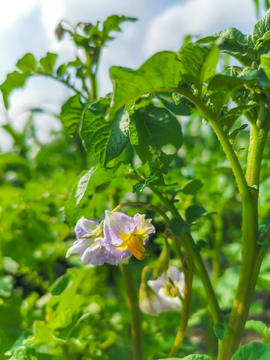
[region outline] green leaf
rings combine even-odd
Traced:
[[[103,32],[106,37],[108,35],[110,31],[121,31],[120,26],[119,26],[122,22],[129,21],[134,22],[138,20],[139,19],[127,17],[123,16],[113,15],[111,16],[109,16],[103,23]]]
[[[52,295],[54,296],[58,296],[60,295],[72,285],[72,281],[70,277],[66,274],[57,279],[52,285],[50,289]]]
[[[228,136],[230,143],[233,145],[236,139],[240,132],[246,128],[247,126],[248,128],[248,124],[244,124],[242,125],[238,128],[236,129],[230,134]]]
[[[36,71],[37,69],[37,62],[35,58],[31,53],[27,53],[17,62],[16,67],[20,69],[23,73],[31,73]]]
[[[173,218],[170,222],[170,228],[172,231],[174,235],[179,236],[183,234],[184,233],[188,232],[190,229],[190,225],[187,224],[183,219]]]
[[[9,360],[62,360],[62,356],[60,355],[53,355],[37,352],[33,349],[28,348],[24,346],[21,346],[14,352],[12,356]]]
[[[26,339],[23,343],[25,345],[31,345],[35,346],[39,344],[59,343],[61,343],[61,340],[56,338],[51,331],[44,321],[40,321],[36,320],[34,323],[34,336],[31,338]]]
[[[197,40],[197,43],[210,43],[215,42],[219,48],[220,52],[229,54],[234,57],[238,60],[243,64],[247,65],[251,65],[253,59],[254,61],[256,56],[256,52],[253,48],[254,46],[251,35],[245,35],[235,28],[228,28],[218,32],[210,36]]]
[[[214,332],[216,337],[220,340],[224,340],[224,339],[229,332],[230,331],[229,326],[225,323],[217,323],[215,324],[214,325]]]
[[[186,209],[186,219],[188,223],[191,223],[199,218],[204,214],[206,213],[206,210],[204,208],[197,205],[192,205]]]
[[[258,106],[262,104],[253,102],[255,103],[248,105],[244,105],[236,107],[237,108],[230,109],[226,115],[220,119],[222,126],[226,126],[225,132],[227,133],[230,131],[234,124],[240,116],[244,115],[245,113],[253,108]]]
[[[251,320],[247,321],[245,325],[245,329],[250,330],[252,330],[258,332],[262,337],[267,333],[268,329],[267,325],[261,321],[260,321]]]
[[[8,360],[38,360],[38,358],[32,354],[32,350],[29,349],[23,346],[23,347],[18,348],[14,353],[13,356]]]
[[[214,360],[214,358],[207,355],[201,354],[195,354],[182,358],[175,358],[159,359],[160,360]]]
[[[257,85],[265,87],[268,86],[268,80],[266,75],[262,69],[256,70],[249,68],[245,68],[243,72],[237,77],[218,74],[213,77],[210,81],[208,87],[210,98],[217,110],[220,111],[222,107],[229,98],[232,97],[233,93],[244,85]]]
[[[178,94],[170,94],[172,93],[166,92],[160,92],[155,94],[156,96],[168,110],[172,112],[173,114],[181,116],[189,116],[195,113],[197,109],[194,109],[195,105],[186,98]],[[174,95],[177,97],[177,105],[173,97]]]
[[[46,74],[52,74],[53,69],[57,58],[58,56],[57,54],[48,52],[46,56],[40,59],[40,63],[44,70]]]
[[[10,275],[6,275],[8,276],[1,277],[0,280],[0,298],[6,298],[10,296],[12,291],[14,282],[14,278]]]
[[[129,119],[128,114],[121,109],[115,115],[113,120],[107,121],[105,119],[105,115],[110,103],[110,98],[103,98],[92,104],[91,104],[90,108],[86,109],[82,118],[82,126],[80,132],[83,144],[87,152],[95,158],[101,165],[105,165],[110,161],[120,155],[129,142]]]
[[[215,70],[219,59],[219,53],[218,49],[215,45],[205,46],[200,46],[196,44],[189,44],[184,46],[179,53],[179,58],[183,65],[182,74],[183,78],[189,83],[194,83],[199,92],[199,97],[201,94],[202,88],[205,82],[215,74]]]
[[[270,78],[270,52],[261,56],[261,64],[264,68],[266,74],[269,80]]]
[[[199,248],[203,248],[208,247],[208,243],[205,241],[201,239],[202,240],[198,240],[196,243],[196,244]]]
[[[265,360],[270,358],[270,344],[266,344],[255,342],[253,342],[243,346],[241,348],[237,350],[235,354],[232,356],[231,360]]]
[[[178,121],[170,112],[163,108],[158,108],[152,105],[148,105],[145,109],[139,109],[130,115],[131,122],[130,127],[130,141],[140,159],[144,162],[151,161],[154,155],[156,155],[159,162],[159,167],[161,167],[165,164],[170,163],[173,159],[174,155],[182,145],[182,133],[181,126]],[[171,154],[165,154],[166,148],[170,146]]]
[[[258,277],[257,284],[257,285],[263,289],[268,290],[266,291],[270,291],[270,274],[268,273],[264,273],[266,274],[262,274]]]
[[[131,70],[124,68],[115,66],[110,68],[110,74],[114,87],[113,104],[110,111],[110,118],[113,118],[114,114],[127,103],[135,100],[144,94],[151,92],[163,92],[167,90],[171,92],[177,92],[178,84],[182,79],[181,75],[182,65],[175,52],[165,52],[159,52],[146,61],[138,70]]]
[[[56,72],[57,74],[57,75],[61,76],[65,73],[67,69],[67,65],[63,64],[59,66]]]
[[[134,194],[136,192],[140,192],[150,183],[156,178],[156,173],[153,174],[148,178],[138,183],[133,186],[133,190]]]
[[[177,192],[180,191],[185,194],[188,195],[195,195],[197,191],[203,187],[203,186],[202,182],[198,179],[195,179],[188,181],[186,184],[177,190]]]
[[[252,37],[254,43],[255,43],[259,40],[262,39],[267,32],[270,31],[270,11],[267,11],[266,13],[254,26]]]
[[[80,205],[81,201],[87,196],[92,194],[96,187],[107,183],[116,178],[128,177],[129,175],[130,166],[122,163],[118,163],[112,168],[106,168],[99,166],[90,168],[90,170],[81,177],[79,181],[74,187],[72,191],[71,195],[69,199],[65,204],[65,212],[70,223],[72,224],[74,223],[73,219],[76,211],[76,207]]]
[[[17,71],[15,71],[7,75],[6,80],[0,85],[0,89],[3,95],[4,104],[7,109],[9,105],[8,100],[9,95],[14,89],[23,87],[25,83],[25,82],[29,75],[27,74],[22,74]]]
[[[268,87],[269,83],[269,82],[268,78],[265,72],[262,68],[256,69],[254,69],[250,67],[245,67],[241,73],[239,74],[238,78],[243,79],[245,80],[247,84],[251,84],[259,86],[263,88],[264,88]]]
[[[80,96],[81,95],[77,94],[68,99],[61,107],[60,118],[66,132],[71,135],[75,132],[76,129],[78,124],[81,120],[84,107],[80,100]]]

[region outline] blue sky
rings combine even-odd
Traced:
[[[63,18],[74,24],[80,21],[89,22],[103,21],[108,16],[114,14],[136,17],[140,20],[135,23],[125,23],[122,27],[123,32],[115,34],[116,39],[103,51],[99,71],[99,91],[102,96],[112,90],[108,72],[109,66],[116,65],[137,68],[150,56],[159,50],[178,50],[185,35],[189,34],[201,36],[207,35],[227,27],[233,26],[245,33],[251,33],[256,20],[253,0],[114,0],[11,0],[3,2],[0,6],[0,46],[1,50],[0,65],[0,84],[4,81],[7,73],[12,72],[18,59],[28,52],[32,52],[37,59],[43,56],[49,51],[59,53],[59,64],[74,59],[75,51],[71,42],[67,39],[61,42],[56,41],[54,34],[54,28]],[[33,78],[26,85],[24,89],[14,91],[11,97],[11,105],[8,113],[4,108],[0,94],[0,125],[10,121],[16,129],[20,130],[28,117],[27,108],[38,106],[53,112],[59,112],[61,103],[73,93],[51,79]],[[50,129],[58,129],[61,125],[57,120],[49,115],[40,115],[35,119],[39,137],[41,141],[48,141]],[[10,138],[1,129],[0,134],[0,148],[4,150],[8,149],[12,143]]]

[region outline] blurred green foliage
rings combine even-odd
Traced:
[[[55,32],[59,38],[68,32],[76,45],[82,47],[88,55],[88,68],[77,58],[72,62],[55,67],[56,55],[49,53],[38,62],[29,53],[16,64],[19,70],[9,75],[1,87],[6,106],[8,106],[8,96],[14,88],[21,87],[29,76],[40,75],[49,76],[72,87],[67,68],[76,67],[76,77],[81,79],[81,98],[77,93],[63,105],[60,117],[66,130],[54,131],[49,142],[43,145],[37,138],[34,120],[37,111],[29,111],[29,118],[22,132],[18,133],[8,124],[2,128],[13,137],[13,146],[8,152],[0,154],[0,225],[1,247],[0,290],[0,359],[49,359],[85,360],[130,359],[132,345],[130,319],[122,277],[118,268],[110,265],[83,267],[76,255],[67,260],[64,255],[75,239],[73,229],[79,217],[98,218],[104,216],[105,209],[111,209],[117,204],[130,201],[145,201],[167,211],[160,199],[146,187],[150,184],[170,195],[176,207],[192,228],[194,239],[208,269],[222,310],[226,314],[232,306],[239,276],[241,228],[241,204],[231,169],[215,135],[200,112],[181,96],[173,101],[155,86],[156,98],[160,100],[159,107],[154,107],[151,96],[139,100],[131,116],[133,120],[129,138],[124,130],[119,138],[117,128],[126,124],[122,114],[123,98],[134,90],[126,87],[124,93],[117,93],[107,124],[96,122],[103,118],[110,103],[110,97],[96,101],[95,93],[87,94],[86,79],[91,80],[96,73],[100,49],[110,39],[109,30],[119,30],[120,21],[136,19],[110,16],[101,29],[96,25],[78,23],[77,28],[84,30],[84,36],[68,29],[61,23]],[[211,356],[216,353],[217,341],[214,335],[213,322],[208,311],[207,300],[199,278],[195,272],[193,288],[194,292],[188,332],[178,355],[182,357],[192,353],[204,352]],[[142,314],[143,346],[146,360],[166,358],[173,344],[182,313],[169,312],[155,317]],[[143,266],[161,264],[166,246],[162,237],[165,227],[160,216],[146,209],[147,216],[153,218],[157,233],[147,244],[148,257],[142,262],[130,260],[137,290]],[[264,260],[251,310],[252,317],[268,323],[269,296],[263,289],[270,290],[269,265],[269,253]],[[232,140],[242,166],[245,167],[248,144],[248,132],[244,129],[241,115],[253,108],[254,104],[249,104],[236,114],[228,112],[224,124],[236,131]],[[261,196],[259,204],[260,224],[269,223],[270,176],[270,143],[267,139],[262,172]],[[214,74],[213,67],[218,61],[217,47],[210,47],[197,54],[209,62],[209,72],[195,66],[193,75],[200,93],[206,79]],[[166,68],[167,75],[170,62],[176,58],[170,53],[163,53],[150,59],[148,63],[129,76],[144,76],[143,67],[159,66],[159,72]],[[142,125],[154,132],[153,116],[160,118],[159,131],[164,135],[151,138],[151,145],[143,136]],[[101,130],[107,139],[106,146],[94,147],[96,133]],[[125,70],[113,67],[111,74],[119,83]],[[171,251],[171,263],[182,268],[173,245]],[[174,148],[174,157],[163,149],[169,137]],[[133,206],[126,211],[131,216],[143,210]],[[217,99],[216,106],[221,107],[227,99],[226,88],[221,102]],[[249,328],[260,333],[261,328],[250,324]],[[194,45],[185,48],[187,58]],[[256,82],[266,80],[256,74]],[[177,118],[171,114],[194,116]],[[176,233],[182,225],[174,224]],[[179,79],[171,79],[172,83],[178,83]],[[212,90],[217,91],[213,81]],[[86,103],[80,100],[87,97]],[[210,359],[205,356],[197,359]],[[117,146],[113,146],[117,137]],[[142,180],[138,183],[138,174]]]

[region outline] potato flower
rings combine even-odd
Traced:
[[[69,257],[71,254],[76,253],[81,255],[80,259],[84,264],[101,265],[108,263],[112,265],[117,265],[120,263],[119,259],[110,253],[107,248],[102,246],[101,243],[103,239],[103,221],[97,220],[91,220],[83,217],[78,220],[75,228],[75,232],[77,239],[74,243],[72,247],[67,251],[66,257]]]
[[[132,217],[120,212],[112,212],[105,210],[105,218],[103,227],[104,237],[101,243],[104,246],[109,250],[111,254],[119,259],[127,258],[129,259],[133,254],[138,260],[142,260],[146,257],[144,255],[146,251],[144,246],[148,239],[150,234],[155,232],[155,228],[151,223],[151,219],[145,219],[145,215],[136,214]]]
[[[184,288],[185,284],[184,279],[184,274],[175,267],[169,267],[169,269],[165,272],[156,280],[149,280],[147,284],[143,283],[141,284],[139,297],[140,307],[141,311],[152,316],[156,316],[163,312],[167,312],[171,310],[180,311],[182,307],[182,303],[180,297],[184,297]]]

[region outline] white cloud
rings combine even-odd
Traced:
[[[4,28],[12,23],[13,23],[19,18],[30,12],[36,4],[38,0],[10,0],[8,1],[2,1],[0,7],[0,28]]]
[[[145,53],[149,56],[158,51],[165,50],[179,50],[182,44],[183,38],[187,35],[194,35],[205,36],[228,27],[236,27],[241,31],[251,33],[253,25],[256,21],[254,6],[251,0],[189,0],[182,4],[173,6],[166,10],[154,19],[150,24],[147,33],[145,43]]]

